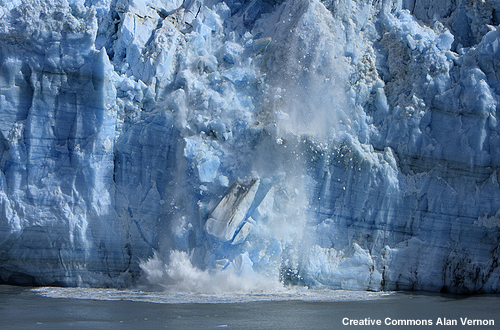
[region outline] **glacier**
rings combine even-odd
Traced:
[[[126,287],[147,283],[181,291],[253,290],[265,290],[282,285],[354,290],[418,290],[463,293],[500,293],[500,134],[499,121],[500,79],[500,1],[358,0],[45,0],[0,0],[0,283],[27,285]]]

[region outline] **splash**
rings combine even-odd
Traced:
[[[340,23],[321,2],[287,1],[277,10],[257,22],[253,32],[260,31],[265,37],[269,32],[273,37],[264,38],[269,49],[251,58],[262,71],[267,73],[259,85],[262,91],[253,90],[250,84],[236,83],[246,68],[242,61],[239,68],[223,72],[223,76],[232,81],[236,91],[250,96],[262,109],[255,113],[256,127],[252,127],[252,148],[245,148],[239,144],[250,142],[240,127],[233,127],[234,141],[221,139],[227,132],[216,123],[230,123],[229,111],[212,111],[213,124],[207,135],[186,138],[185,156],[192,160],[204,185],[200,186],[199,215],[183,216],[175,231],[177,240],[184,243],[161,248],[154,256],[140,265],[149,283],[173,292],[213,293],[271,291],[282,289],[284,284],[308,285],[302,281],[301,266],[308,263],[309,254],[314,244],[314,233],[307,225],[315,222],[313,212],[317,168],[322,168],[327,150],[349,130],[349,119],[352,115],[347,97],[348,67],[343,51],[346,40]],[[219,172],[229,173],[226,192],[210,191],[210,183],[215,182]],[[259,71],[251,68],[252,75]]]
[[[149,283],[155,285],[162,287],[166,292],[173,293],[225,294],[230,293],[246,293],[279,292],[284,291],[283,285],[278,281],[277,277],[269,276],[254,271],[248,263],[249,259],[240,258],[239,263],[234,262],[224,269],[212,270],[201,270],[193,265],[188,254],[184,251],[172,250],[169,256],[170,261],[165,264],[157,253],[146,261],[142,261],[140,265]]]

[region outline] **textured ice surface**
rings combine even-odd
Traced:
[[[218,238],[224,241],[232,240],[239,228],[243,229],[243,222],[246,218],[251,205],[254,201],[255,195],[259,186],[259,180],[255,179],[245,185],[237,183],[234,184],[213,211],[205,224],[205,231],[209,234]],[[242,234],[238,237],[238,241],[244,239],[240,236],[246,235],[244,232],[249,231],[249,227],[245,225],[245,229]]]
[[[354,290],[384,290],[403,289],[464,292],[500,292],[499,242],[500,224],[500,139],[498,122],[500,34],[500,1],[352,0],[219,1],[213,0],[38,0],[26,2],[5,0],[0,2],[0,283],[52,285],[128,286],[144,280],[165,287],[189,291],[216,283],[253,283],[281,283]]]

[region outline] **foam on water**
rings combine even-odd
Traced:
[[[188,304],[235,303],[269,301],[292,301],[315,302],[339,302],[356,301],[377,300],[395,294],[392,292],[377,292],[334,290],[325,289],[317,290],[309,289],[302,287],[292,287],[284,288],[280,291],[261,293],[230,293],[216,294],[168,292],[129,290],[86,288],[39,287],[31,290],[39,295],[50,298],[80,299],[114,301],[125,301],[144,302],[164,304]]]

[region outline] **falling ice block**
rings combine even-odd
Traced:
[[[259,186],[260,180],[258,179],[253,179],[247,184],[237,183],[233,184],[226,195],[222,199],[214,210],[205,224],[205,231],[209,234],[218,238],[223,241],[228,241],[232,239],[244,220],[249,209],[253,201]]]
[[[239,244],[244,242],[248,236],[250,232],[254,226],[253,224],[249,222],[245,222],[241,228],[236,235],[231,244],[234,245]]]

